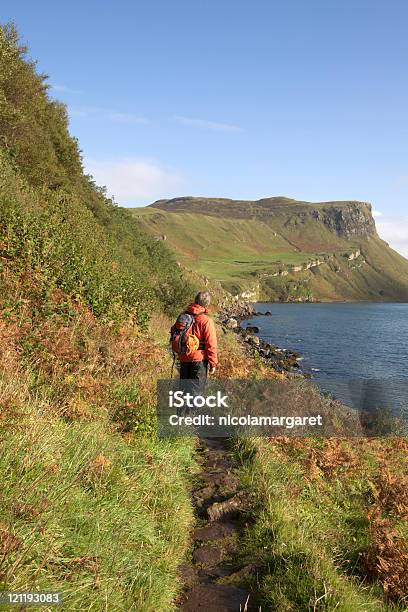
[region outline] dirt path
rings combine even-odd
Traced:
[[[239,490],[238,464],[222,439],[200,439],[199,452],[202,456],[202,471],[199,477],[198,487],[192,492],[198,525],[192,534],[193,544],[192,561],[180,567],[180,574],[185,586],[185,590],[179,601],[179,609],[185,612],[195,612],[201,610],[208,612],[226,612],[253,611],[258,609],[254,604],[254,598],[248,589],[243,586],[250,576],[255,573],[256,568],[241,561],[239,555],[239,539],[245,529],[244,515],[248,502],[248,496],[245,491]]]

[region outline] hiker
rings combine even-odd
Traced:
[[[214,374],[217,364],[217,340],[215,326],[213,320],[209,317],[207,308],[212,300],[209,291],[201,291],[196,295],[194,303],[190,304],[184,313],[180,315],[171,331],[173,351],[178,355],[180,362],[180,379],[197,381],[194,386],[198,392],[203,390],[208,374]]]

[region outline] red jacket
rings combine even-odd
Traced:
[[[184,362],[199,361],[207,360],[211,367],[216,366],[218,362],[217,355],[217,340],[215,326],[213,320],[208,316],[208,312],[206,308],[194,303],[188,306],[186,312],[196,315],[192,332],[198,337],[201,346],[189,356],[184,355],[180,355],[180,361]]]

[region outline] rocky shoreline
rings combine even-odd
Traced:
[[[232,331],[238,335],[241,341],[246,345],[247,349],[252,355],[256,355],[265,363],[278,372],[282,373],[284,372],[289,373],[293,376],[306,376],[301,372],[300,363],[301,357],[299,353],[288,349],[282,349],[262,339],[258,336],[259,328],[251,325],[242,326],[243,321],[247,320],[256,316],[271,316],[272,312],[268,311],[264,313],[257,312],[250,303],[238,301],[223,308],[219,315],[219,320],[225,331]]]

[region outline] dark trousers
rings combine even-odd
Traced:
[[[208,368],[208,362],[205,360],[202,361],[182,362],[180,364],[180,380],[189,380],[188,386],[191,390],[190,392],[196,395],[203,394],[207,378]]]

